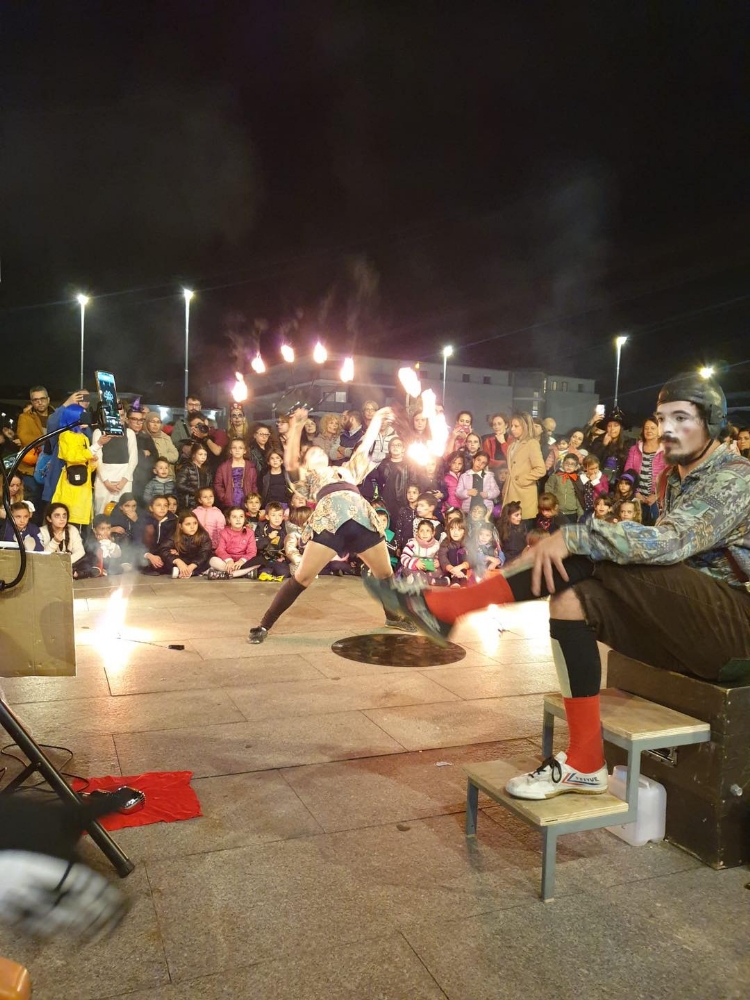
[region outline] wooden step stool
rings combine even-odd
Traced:
[[[641,753],[646,750],[710,741],[710,724],[616,689],[604,689],[601,693],[601,719],[604,740],[626,749],[628,756],[628,773],[625,802],[610,794],[584,795],[569,793],[539,801],[513,798],[503,788],[510,777],[536,769],[540,761],[525,759],[492,761],[464,767],[468,777],[466,819],[466,836],[476,836],[479,790],[526,822],[541,829],[543,846],[541,898],[546,902],[554,898],[557,837],[563,834],[629,823],[636,820]],[[545,695],[543,723],[543,758],[552,756],[555,717],[565,718],[563,696],[556,692]]]
[[[0,1000],[31,1000],[31,983],[28,971],[24,966],[4,958],[0,957]]]

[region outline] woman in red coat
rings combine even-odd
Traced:
[[[249,493],[257,492],[257,473],[255,467],[246,457],[246,445],[242,439],[237,438],[231,441],[229,451],[229,458],[220,465],[216,471],[214,478],[213,486],[217,504],[223,511],[234,506],[242,506],[244,498]]]

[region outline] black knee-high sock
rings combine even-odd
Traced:
[[[565,698],[575,698],[588,697],[599,694],[601,683],[601,664],[595,631],[583,620],[564,620],[551,618],[549,622],[553,656],[562,693]]]
[[[568,581],[563,580],[556,569],[552,570],[556,593],[563,591],[592,576],[595,564],[587,557],[574,555],[565,560],[564,565],[568,577]],[[531,587],[531,570],[527,570],[509,575],[506,579],[517,602],[536,599],[536,595],[532,594]],[[541,597],[549,596],[549,591],[543,576],[541,582]]]
[[[284,582],[261,620],[261,627],[270,630],[281,615],[289,609],[306,588],[297,581],[295,577],[290,577]]]

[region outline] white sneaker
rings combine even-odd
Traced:
[[[542,800],[566,793],[599,794],[608,791],[608,773],[606,765],[593,773],[582,773],[566,764],[566,752],[560,752],[556,756],[545,759],[535,771],[509,779],[505,790],[514,797],[533,800]]]

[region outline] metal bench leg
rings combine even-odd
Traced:
[[[641,759],[641,749],[638,742],[634,741],[628,748],[628,768],[626,786],[626,800],[630,810],[637,812],[640,773]]]
[[[542,832],[542,876],[541,897],[543,901],[548,902],[554,900],[556,860],[557,835],[549,828],[544,828]]]
[[[543,716],[542,751],[542,755],[545,760],[552,755],[553,747],[554,725],[554,715],[545,709]]]
[[[467,837],[476,836],[478,805],[478,787],[469,780],[467,786],[466,820],[465,831]]]

